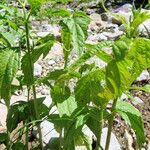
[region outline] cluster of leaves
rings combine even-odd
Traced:
[[[34,126],[38,126],[42,121],[46,120],[54,124],[58,132],[63,133],[63,138],[55,148],[59,149],[62,147],[66,150],[74,150],[76,145],[85,145],[88,150],[92,149],[91,141],[83,131],[83,127],[86,126],[90,129],[99,141],[97,143],[97,150],[100,146],[100,133],[101,133],[104,121],[110,121],[117,112],[135,132],[139,147],[142,147],[145,140],[142,117],[139,111],[129,103],[125,102],[120,99],[121,95],[130,89],[132,84],[142,71],[150,67],[150,40],[145,38],[135,37],[139,25],[147,19],[150,18],[150,14],[134,11],[133,19],[128,22],[123,16],[114,15],[121,20],[126,28],[126,35],[121,37],[116,41],[104,41],[93,45],[91,44],[86,44],[88,24],[90,23],[90,18],[82,11],[72,12],[64,8],[54,8],[56,7],[46,8],[44,5],[49,2],[53,6],[55,6],[62,3],[71,2],[71,0],[60,0],[56,1],[52,0],[27,0],[31,7],[31,10],[26,10],[25,3],[19,0],[18,8],[11,6],[11,9],[5,5],[0,6],[2,8],[2,12],[0,16],[0,30],[7,31],[0,34],[0,98],[4,100],[8,109],[7,122],[7,133],[0,133],[0,142],[6,145],[7,149],[24,148],[28,149],[28,144],[19,142],[25,132],[27,137],[26,139],[28,143],[28,131]],[[63,46],[64,58],[64,69],[51,71],[47,74],[47,76],[36,79],[33,75],[34,64],[41,56],[46,57],[55,42],[61,42]],[[44,15],[43,18],[47,18],[54,17],[59,18],[59,24],[61,28],[61,35],[60,39],[50,34],[41,38],[33,38],[30,29],[32,16],[37,12]],[[20,101],[11,105],[10,104],[10,100],[14,90],[14,86],[12,84],[13,79],[17,77],[17,73],[20,69],[23,72],[20,78],[20,85],[26,85],[28,90],[28,102]],[[50,92],[53,102],[49,109],[43,102],[44,98],[36,98],[35,86],[40,84],[42,83],[50,87]],[[108,65],[104,68],[99,68],[94,65],[96,64],[87,64],[86,61],[94,56],[96,56]],[[25,125],[19,130],[20,134],[17,141],[13,139],[10,139],[9,134],[15,130],[20,122],[21,122]],[[68,64],[69,56],[73,50],[77,53],[79,58],[69,66]],[[75,87],[72,91],[68,84],[71,79],[76,79],[77,81]],[[107,105],[111,99],[113,101],[112,112],[108,111]],[[48,114],[53,106],[57,107],[58,113],[54,114]],[[112,54],[105,53],[105,49],[105,48],[112,47]],[[32,88],[34,97],[30,99],[30,92]],[[149,86],[148,86],[141,89],[149,92]],[[132,88],[142,90],[137,87]],[[41,144],[38,149],[42,149]],[[9,20],[13,18],[14,22]],[[4,21],[6,25],[2,25]],[[15,36],[17,40],[13,40]],[[18,20],[24,20],[22,22]]]

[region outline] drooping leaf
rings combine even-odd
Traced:
[[[18,69],[19,60],[18,53],[10,49],[6,49],[4,50],[0,50],[0,63],[1,61],[0,66],[0,95],[1,99],[3,98],[4,100],[9,101],[11,96],[11,84],[14,77]]]
[[[16,128],[21,121],[30,120],[37,120],[36,115],[34,104],[34,101],[36,100],[37,104],[37,108],[36,108],[38,112],[40,118],[38,119],[41,119],[47,115],[48,115],[49,111],[48,107],[45,105],[43,103],[44,98],[36,98],[38,99],[33,100],[28,101],[30,102],[20,101],[10,106],[10,108],[8,112],[6,123],[7,125],[7,130],[8,128],[9,132],[11,132]]]
[[[8,112],[7,117],[6,123],[8,131],[11,132],[18,126],[18,122],[19,123],[22,121],[26,120],[28,117],[30,112],[28,108],[28,104],[25,102],[21,101],[21,102],[18,103],[20,104],[17,104],[10,106],[10,108]]]
[[[140,113],[136,108],[127,102],[121,101],[120,101],[117,103],[116,110],[123,118],[126,122],[126,123],[132,127],[135,132],[137,140],[137,144],[138,143],[140,148],[141,148],[145,141],[144,128],[144,126],[141,114]]]

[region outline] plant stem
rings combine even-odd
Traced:
[[[110,141],[112,128],[113,126],[113,122],[115,114],[115,110],[117,102],[117,100],[116,98],[113,102],[113,104],[111,110],[111,117],[109,121],[108,122],[108,130],[106,142],[105,150],[108,150],[109,148]]]
[[[101,137],[103,125],[103,107],[100,111],[100,124],[98,128],[99,128],[99,131],[97,135],[97,139],[96,150],[100,150],[101,145],[100,147],[101,144]]]
[[[34,107],[36,116],[36,120],[40,119],[40,116],[38,112],[38,105],[36,99],[36,89],[34,83],[34,78],[33,69],[34,71],[33,63],[31,58],[31,54],[29,53],[31,53],[31,49],[29,39],[29,22],[30,14],[29,14],[27,18],[26,16],[25,7],[23,6],[24,17],[25,23],[25,28],[26,36],[27,44],[26,42],[27,46],[27,49],[28,57],[30,68],[29,67],[31,74],[32,84],[32,88],[34,100]],[[40,124],[38,124],[37,127],[38,127],[39,139],[40,146],[41,150],[43,150],[42,134],[41,131]],[[27,84],[27,88],[29,88],[28,86]]]

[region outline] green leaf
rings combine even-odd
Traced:
[[[36,113],[34,107],[34,100],[30,100],[29,102],[21,101],[18,102],[10,106],[10,109],[9,109],[6,122],[8,131],[11,132],[16,128],[21,121],[30,120],[34,120],[38,119],[36,117]],[[38,99],[34,99],[36,100],[38,105],[37,105],[38,107],[36,108],[39,114],[40,119],[41,119],[47,115],[49,114],[49,110],[47,106],[43,104],[43,102],[44,98],[36,98]]]
[[[12,148],[14,150],[25,150],[25,147],[23,143],[18,141],[19,142],[13,143]]]
[[[81,12],[76,12],[70,17],[68,17],[63,19],[63,23],[67,25],[69,29],[72,36],[71,35],[72,44],[73,48],[79,53],[77,54],[81,54],[83,51],[83,47],[85,43],[86,37],[87,39],[87,34],[88,24],[90,23],[90,19],[89,18],[85,13]]]
[[[8,131],[11,132],[18,126],[18,122],[19,123],[22,121],[26,120],[28,117],[30,112],[28,108],[28,104],[26,102],[22,101],[17,104],[10,106],[10,108],[8,112],[7,117],[6,123]]]
[[[33,64],[30,59],[30,56],[27,52],[23,57],[21,61],[21,68],[24,74],[24,81],[27,86],[29,86],[33,84],[33,72],[32,71],[34,67]]]
[[[141,114],[136,108],[127,102],[120,101],[117,103],[116,110],[123,118],[126,122],[128,124],[132,127],[135,132],[137,140],[137,144],[138,143],[140,148],[141,148],[145,141],[144,128],[144,126]]]
[[[6,144],[7,137],[7,133],[0,133],[0,144]]]
[[[150,13],[146,11],[142,12],[141,12],[137,15],[136,16],[133,20],[131,24],[132,33],[134,33],[136,31],[140,24],[141,24],[148,19],[150,19]]]
[[[95,56],[95,55],[99,57],[101,59],[106,62],[109,62],[112,58],[111,56],[102,50],[103,48],[112,46],[113,45],[113,41],[103,41],[95,45],[86,44],[87,51],[72,64],[69,66],[67,70],[70,72],[75,70],[83,64],[89,59],[93,56]]]
[[[62,84],[58,85],[55,85],[51,91],[51,95],[53,100],[56,104],[58,103],[62,103],[63,102],[70,97],[71,92],[70,91],[69,87],[66,86]]]
[[[67,150],[73,149],[75,145],[74,146],[75,142],[74,144],[75,137],[76,137],[81,134],[82,134],[82,128],[83,126],[86,122],[88,118],[88,110],[86,109],[79,109],[75,112],[77,113],[72,114],[72,117],[76,120],[72,121],[69,125],[68,123],[68,127],[67,125],[65,129],[64,142],[64,149]]]
[[[60,103],[57,103],[57,107],[59,112],[60,117],[62,117],[64,115],[71,116],[74,111],[77,107],[77,104],[74,97],[72,96],[69,97],[69,98],[64,101]]]
[[[120,60],[124,59],[129,49],[130,43],[130,42],[126,40],[128,39],[122,39],[120,40],[115,42],[115,44],[113,46],[113,52],[116,60]]]
[[[11,84],[14,77],[18,69],[19,60],[18,53],[14,51],[9,49],[4,49],[6,50],[0,50],[0,63],[1,61],[0,66],[0,95],[1,99],[3,99],[7,101],[9,101],[11,96]]]
[[[143,87],[139,87],[135,86],[128,88],[131,90],[139,90],[150,93],[150,84],[146,85]]]
[[[46,9],[44,13],[46,15],[44,16],[53,17],[66,17],[71,15],[71,12],[69,10],[62,8],[49,8],[47,9]]]
[[[67,25],[62,21],[60,22],[61,28],[61,36],[63,44],[63,49],[65,62],[65,66],[67,66],[68,58],[69,55],[71,51],[71,33]]]
[[[98,95],[102,89],[101,83],[101,80],[105,79],[104,78],[104,74],[103,70],[98,69],[93,71],[92,71],[87,74],[80,79],[77,83],[75,89],[75,95],[76,101],[77,101],[79,105],[81,105],[85,106],[86,104],[91,102],[92,100],[95,104],[99,104],[98,105],[103,103],[99,97]]]
[[[45,58],[51,49],[51,48],[53,45],[55,41],[54,36],[49,34],[49,35],[46,36],[37,41],[35,48],[32,50],[31,55],[32,61],[33,63],[37,61],[42,54],[43,54],[43,58]]]
[[[129,62],[127,63],[131,66],[127,66],[129,67],[130,77],[131,78],[130,81],[132,82],[140,75],[142,71],[150,67],[150,40],[143,38],[137,38],[133,43],[131,47],[130,52],[129,52],[126,60]]]
[[[41,78],[36,81],[37,84],[42,83],[46,83],[50,80],[56,80],[62,75],[67,73],[67,71],[63,69],[59,69],[61,70],[56,70],[48,73],[46,76]]]

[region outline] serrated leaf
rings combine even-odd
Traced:
[[[10,108],[7,115],[7,121],[6,119],[7,129],[10,131],[8,132],[12,132],[18,125],[21,121],[30,120],[34,120],[38,119],[36,117],[36,113],[34,107],[34,100],[30,100],[29,102],[21,101],[18,102],[10,106]],[[43,103],[44,98],[36,98],[38,99],[34,99],[36,100],[38,105],[37,105],[38,107],[36,108],[39,114],[40,119],[41,119],[47,115],[48,115],[49,111],[48,107],[45,105]]]
[[[69,55],[71,51],[71,33],[68,27],[65,23],[64,24],[62,20],[60,23],[61,27],[61,37],[63,44],[63,49],[65,62],[65,66],[67,66],[68,60]]]
[[[59,112],[60,117],[62,117],[64,115],[71,116],[73,112],[77,107],[77,104],[74,97],[72,96],[69,97],[69,98],[64,101],[60,103],[57,103],[57,107]]]
[[[11,96],[11,84],[14,77],[18,69],[19,61],[18,53],[10,49],[4,49],[6,50],[1,50],[0,53],[0,63],[1,61],[0,66],[0,95],[1,99],[3,99],[7,101],[9,101]]]
[[[72,35],[71,39],[72,41],[72,45],[75,51],[79,54],[81,54],[83,51],[83,47],[85,43],[85,41],[87,37],[87,33],[88,25],[90,22],[90,20],[88,16],[82,12],[75,12],[71,17],[65,18],[63,19],[63,23],[67,25]]]
[[[132,127],[135,132],[137,138],[137,142],[138,142],[140,148],[141,148],[145,141],[144,128],[144,126],[141,114],[136,108],[127,102],[120,101],[117,103],[116,110],[123,118],[126,122],[128,124]]]
[[[46,57],[48,53],[51,49],[54,44],[55,41],[54,36],[49,34],[49,35],[46,36],[37,41],[36,45],[38,46],[35,46],[33,50],[32,49],[30,56],[31,54],[31,58],[33,63],[37,61],[42,54],[44,59]]]
[[[98,69],[93,71],[92,71],[87,74],[80,79],[77,83],[76,87],[75,88],[75,95],[76,101],[77,101],[79,105],[83,105],[84,106],[88,103],[92,101],[96,104],[102,104],[102,103],[98,95],[101,92],[102,88],[100,81],[104,79],[104,74],[103,70]]]
[[[86,45],[87,51],[72,64],[69,66],[67,70],[68,70],[70,71],[68,72],[73,71],[79,67],[83,64],[89,59],[93,56],[95,56],[95,55],[99,57],[101,59],[106,62],[108,62],[113,58],[110,55],[103,51],[102,50],[103,48],[112,46],[113,45],[113,41],[103,41],[95,45],[90,45],[88,44]]]
[[[19,104],[14,105],[10,106],[10,108],[8,112],[7,117],[6,123],[8,131],[11,132],[18,126],[18,123],[27,119],[29,115],[29,111],[27,103],[22,101],[23,102],[19,102]]]

